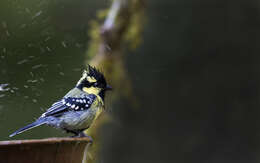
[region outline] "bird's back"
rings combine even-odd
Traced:
[[[64,97],[65,98],[69,98],[73,97],[77,98],[90,97],[94,100],[93,101],[89,107],[81,111],[71,111],[65,112],[62,116],[58,117],[58,121],[54,123],[59,125],[59,128],[63,128],[69,130],[80,130],[89,128],[90,126],[94,121],[100,114],[102,111],[104,107],[102,100],[98,95],[89,94],[77,88],[73,88],[72,90],[67,93]]]

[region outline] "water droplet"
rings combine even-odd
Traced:
[[[67,46],[63,40],[61,43],[64,48],[67,48]]]
[[[18,61],[17,64],[19,65],[27,62],[29,60],[25,59],[24,60]]]
[[[50,52],[51,50],[47,45],[46,49]]]
[[[32,67],[32,69],[36,69],[44,66],[41,64],[38,65],[36,65]]]
[[[36,13],[32,18],[33,19],[34,19],[42,14],[42,11],[40,11]]]
[[[44,41],[48,41],[51,37],[48,36]]]
[[[0,98],[4,97],[6,95],[4,94],[0,94]]]
[[[11,88],[14,90],[18,90],[20,88],[15,87]]]
[[[6,29],[6,34],[9,38],[10,34],[8,30],[7,31]]]
[[[36,79],[34,80],[27,80],[28,83],[35,83],[39,80]]]

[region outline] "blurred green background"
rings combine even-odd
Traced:
[[[245,1],[239,0],[202,0],[198,1],[186,0],[166,0],[162,1],[148,0],[146,11],[146,23],[144,29],[142,45],[134,51],[126,51],[126,66],[131,78],[135,95],[139,101],[138,109],[133,109],[126,99],[122,98],[115,102],[109,109],[113,121],[105,124],[100,133],[103,144],[101,151],[100,162],[220,162],[259,162],[260,145],[259,140],[260,132],[259,107],[260,41],[260,2],[252,0]],[[48,0],[42,1],[36,0],[16,1],[2,0],[0,4],[0,84],[8,84],[6,91],[0,89],[0,140],[9,140],[8,135],[16,129],[30,122],[75,85],[84,67],[85,53],[87,49],[89,21],[95,18],[97,10],[109,7],[111,2],[107,0],[92,1],[88,0]],[[15,137],[17,139],[43,138],[57,136],[67,135],[49,127],[39,127]]]
[[[78,0],[72,1],[68,0],[56,1],[36,1],[0,1],[0,71],[1,75],[0,84],[8,84],[7,89],[0,92],[0,124],[0,136],[1,140],[7,140],[10,133],[20,127],[31,122],[40,115],[54,102],[65,95],[65,93],[75,86],[76,82],[80,77],[85,66],[85,53],[88,39],[88,25],[90,20],[95,18],[97,10],[105,7],[109,7],[110,1],[94,1]],[[49,127],[43,127],[16,137],[16,139],[42,138],[56,136],[65,136],[61,132]]]

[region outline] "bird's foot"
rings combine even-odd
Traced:
[[[71,137],[76,138],[84,138],[84,137],[89,139],[90,140],[90,144],[94,143],[93,142],[93,141],[92,137],[88,135],[83,132],[80,132]]]

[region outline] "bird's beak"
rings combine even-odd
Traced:
[[[107,85],[106,87],[106,91],[107,89],[108,91],[113,89],[112,88],[110,85]]]

